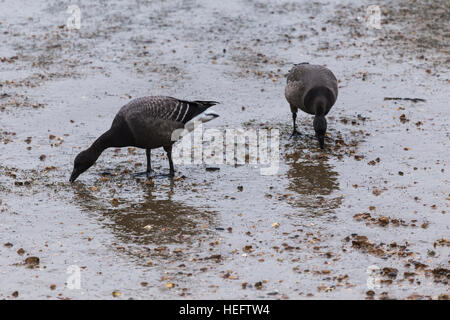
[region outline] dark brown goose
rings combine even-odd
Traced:
[[[163,147],[167,154],[169,160],[170,170],[170,176],[174,176],[174,168],[172,160],[172,145],[175,141],[172,138],[172,133],[177,129],[182,129],[190,121],[198,120],[202,122],[207,122],[219,116],[211,111],[206,110],[219,102],[212,101],[187,101],[165,96],[152,96],[134,99],[120,109],[113,121],[110,129],[104,133],[87,149],[79,153],[76,157],[74,163],[74,168],[70,178],[70,182],[74,182],[80,174],[84,172],[93,165],[104,150],[111,147],[123,147],[132,146],[145,149],[147,158],[147,170],[144,174],[148,174],[152,171],[151,166],[151,149]]]
[[[317,138],[322,149],[324,146],[324,142],[327,126],[326,116],[337,99],[338,91],[337,79],[331,71],[325,67],[318,65],[312,65],[308,63],[302,63],[294,66],[290,71],[287,78],[287,84],[285,90],[285,96],[290,105],[293,118],[293,131],[292,136],[301,134],[297,131],[296,124],[296,118],[298,109],[315,116],[313,124]]]

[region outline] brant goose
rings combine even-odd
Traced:
[[[337,79],[331,71],[323,66],[305,63],[295,65],[289,72],[287,79],[287,84],[285,90],[285,96],[290,105],[293,119],[293,131],[292,136],[301,134],[296,130],[296,119],[298,109],[310,114],[315,115],[313,123],[314,129],[321,148],[323,149],[324,145],[324,141],[327,125],[326,116],[337,99],[338,91]]]
[[[74,163],[74,168],[69,181],[74,182],[80,174],[84,172],[93,165],[104,150],[111,147],[122,147],[131,146],[146,149],[147,163],[147,171],[143,173],[148,175],[152,171],[150,157],[151,153],[151,149],[163,147],[167,154],[170,167],[170,176],[174,176],[174,168],[171,155],[172,149],[172,134],[174,130],[186,128],[191,131],[195,128],[191,123],[195,120],[206,122],[218,117],[216,113],[206,110],[219,102],[212,101],[187,101],[165,96],[151,96],[134,99],[122,107],[114,118],[111,128],[100,136],[89,148],[79,153],[76,157]]]

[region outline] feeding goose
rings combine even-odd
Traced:
[[[315,115],[313,123],[314,129],[321,148],[323,149],[327,125],[326,116],[337,99],[338,91],[337,79],[334,75],[328,68],[318,65],[314,65],[307,63],[302,63],[294,66],[290,71],[287,78],[287,84],[285,90],[285,96],[290,105],[293,119],[293,131],[292,136],[301,134],[297,130],[296,123],[297,113],[298,109],[310,114]]]
[[[203,122],[207,122],[219,116],[207,108],[219,103],[214,101],[187,101],[165,96],[151,96],[134,99],[122,107],[116,115],[109,130],[104,133],[87,149],[79,153],[75,158],[73,171],[70,177],[70,182],[74,182],[80,174],[84,172],[94,164],[104,150],[111,147],[117,148],[131,146],[145,149],[147,160],[147,171],[143,173],[149,175],[151,171],[151,149],[163,147],[167,154],[170,168],[170,176],[174,176],[174,168],[172,160],[172,145],[175,141],[172,138],[172,134],[175,130],[185,128],[188,130],[193,130],[192,121],[197,120]]]

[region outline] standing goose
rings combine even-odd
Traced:
[[[290,71],[287,78],[287,84],[285,90],[285,96],[290,105],[293,118],[293,131],[292,136],[301,133],[296,130],[296,121],[298,109],[310,114],[315,115],[313,124],[315,132],[321,148],[324,149],[324,142],[327,126],[326,116],[337,99],[338,91],[337,79],[329,69],[319,65],[312,65],[308,63],[302,63],[294,66]]]
[[[174,176],[174,169],[172,159],[172,145],[175,141],[172,140],[172,134],[174,130],[184,128],[186,123],[195,118],[202,122],[207,122],[219,116],[211,111],[205,111],[210,107],[218,103],[214,101],[187,101],[165,96],[150,96],[134,99],[122,107],[116,115],[109,130],[104,133],[87,149],[79,153],[76,157],[74,163],[74,168],[69,181],[74,182],[80,174],[84,172],[93,165],[104,150],[111,147],[122,147],[131,146],[146,149],[147,163],[147,170],[144,174],[150,175],[151,169],[151,149],[163,147],[167,154],[170,167],[170,176]]]

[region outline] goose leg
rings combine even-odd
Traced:
[[[172,159],[172,146],[163,147],[166,152],[168,157],[169,162],[170,170],[169,176],[172,177],[174,176],[174,167]]]
[[[153,170],[151,168],[151,149],[148,149],[147,147],[146,152],[147,166],[147,170],[144,172],[135,173],[134,176],[142,176],[146,175],[148,178],[150,175],[150,174]]]
[[[292,113],[293,123],[293,131],[290,137],[291,138],[295,136],[301,136],[301,133],[297,130],[296,123],[297,113],[295,112]]]
[[[147,148],[146,150],[147,166],[147,174],[150,174],[152,170],[151,167],[151,149]]]

